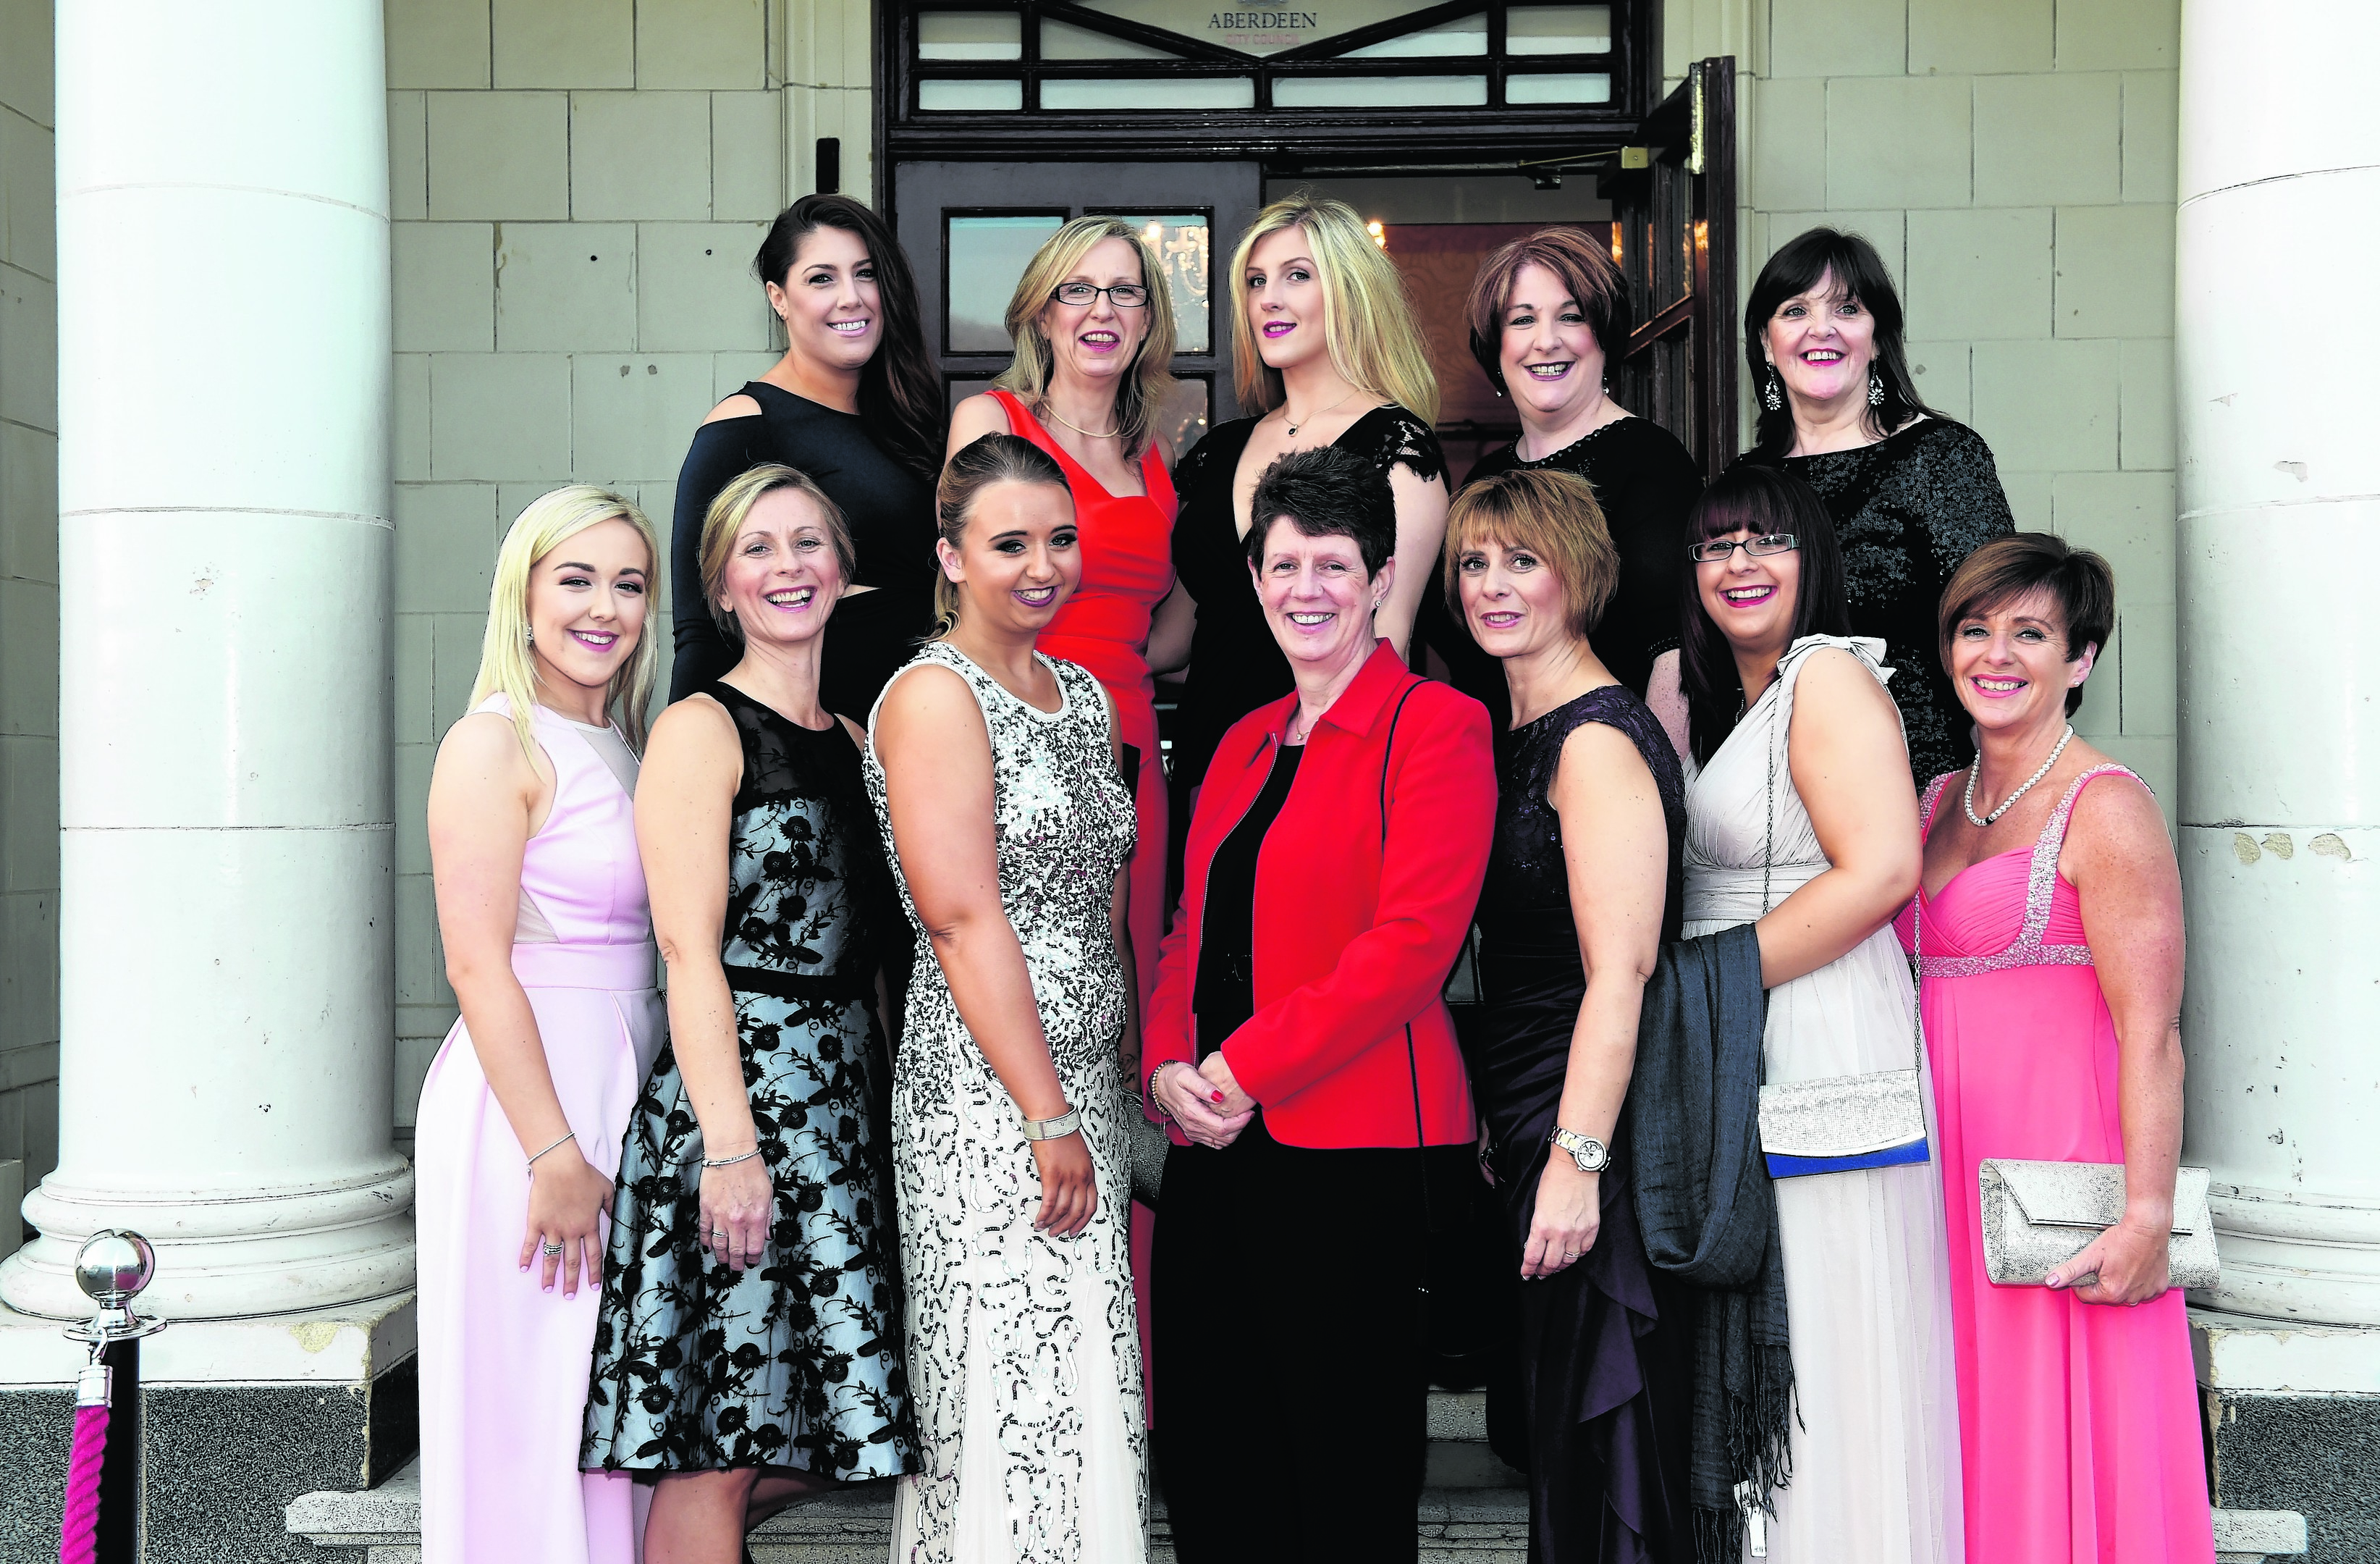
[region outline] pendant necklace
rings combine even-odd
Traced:
[[[1288,417],[1285,399],[1282,408],[1287,433],[1293,438],[1297,436],[1302,423],[1310,423],[1316,418],[1327,415],[1358,394],[1357,390],[1352,389],[1336,402],[1304,420],[1291,422]]]
[[[1046,416],[1072,431],[1087,438],[1098,440],[1114,438],[1121,430],[1112,430],[1104,433],[1090,431],[1075,423],[1057,411],[1054,405],[1045,405],[1042,410]]]
[[[1978,816],[1974,807],[1974,796],[1977,775],[1980,767],[1980,755],[1971,764],[1963,795],[1963,808],[1971,825],[1980,829],[1994,824],[2049,773],[2074,735],[2074,728],[2068,723],[2060,739],[2038,769],[1986,815]]]

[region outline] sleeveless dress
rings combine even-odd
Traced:
[[[1001,899],[1023,947],[1051,1057],[1094,1161],[1099,1205],[1087,1229],[1069,1240],[1034,1230],[1041,1187],[1015,1105],[967,1030],[921,925],[894,1073],[892,1123],[903,1267],[908,1281],[909,1360],[923,1463],[896,1494],[893,1558],[902,1564],[1130,1563],[1144,1558],[1148,1510],[1147,1442],[1125,1213],[1131,1209],[1125,1113],[1138,1111],[1117,1051],[1130,1000],[1110,923],[1113,881],[1135,846],[1134,804],[1116,772],[1099,684],[1083,668],[1045,657],[1062,697],[1055,714],[1028,706],[946,641],[933,641],[909,666],[935,664],[960,674],[979,702],[991,743]],[[884,839],[892,841],[884,773],[871,746],[865,775]],[[895,854],[894,876],[914,927],[917,917]]]
[[[1593,1248],[1551,1278],[1520,1283],[1518,1415],[1497,1407],[1490,1416],[1527,1430],[1533,1559],[1551,1564],[1649,1564],[1691,1558],[1694,1545],[1686,1489],[1692,1404],[1692,1304],[1647,1264],[1630,1191],[1631,1141],[1624,1111],[1599,1183],[1601,1227]],[[1580,726],[1600,722],[1627,735],[1643,756],[1658,788],[1670,848],[1662,939],[1676,939],[1682,914],[1681,850],[1685,833],[1684,789],[1676,754],[1657,718],[1625,686],[1612,685],[1588,692],[1498,738],[1499,792],[1495,837],[1477,916],[1482,1006],[1461,1022],[1461,1040],[1505,1206],[1510,1251],[1502,1262],[1516,1274],[1535,1211],[1585,984],[1558,817],[1548,799],[1566,740]]]
[[[588,1281],[575,1299],[541,1290],[541,1265],[519,1269],[530,1179],[523,1150],[486,1080],[465,1024],[458,1019],[431,1066],[420,1098],[416,1133],[423,1560],[428,1564],[471,1564],[493,1558],[546,1564],[631,1564],[639,1518],[626,1474],[580,1473],[577,1456],[601,1288]],[[599,1171],[613,1172],[639,1088],[665,1031],[645,886],[633,828],[634,759],[614,729],[588,727],[537,707],[533,730],[556,776],[550,814],[525,847],[513,967],[529,999],[554,1087],[581,1155]],[[509,703],[497,695],[475,709],[509,717]]]
[[[1937,1169],[1922,1164],[1775,1181],[1799,1414],[1791,1430],[1791,1484],[1776,1488],[1767,1546],[1776,1564],[1949,1564],[1963,1558],[1960,1459],[1944,1221]],[[1812,635],[1791,644],[1771,682],[1709,762],[1688,776],[1684,935],[1689,938],[1755,921],[1830,866],[1790,775],[1787,746],[1794,690],[1810,654],[1822,647],[1850,651],[1883,684],[1881,641]],[[1769,990],[1764,1047],[1765,1081],[1773,1083],[1910,1068],[1914,1051],[1913,993],[1908,964],[1889,927],[1882,927],[1832,963]],[[1774,847],[1767,845],[1773,770]]]
[[[743,1075],[776,1206],[763,1264],[735,1271],[704,1248],[698,1201],[704,1139],[672,1051],[664,1048],[638,1101],[620,1166],[581,1459],[586,1467],[676,1473],[768,1465],[847,1481],[891,1476],[914,1468],[916,1445],[901,1350],[901,1309],[887,1138],[888,1054],[876,1014],[876,976],[899,918],[854,741],[841,724],[812,732],[724,683],[703,689],[732,715],[742,745],[742,780],[734,800],[722,961],[735,997]]]
[[[2076,777],[2034,845],[1976,861],[1917,906],[1923,911],[1922,994],[1940,1106],[1939,1164],[1946,1192],[1970,1558],[2058,1564],[2208,1564],[2214,1550],[2197,1394],[2183,1295],[2178,1289],[2136,1308],[2085,1304],[2064,1291],[1991,1285],[1983,1270],[1978,1167],[1983,1157],[2122,1162],[2118,1039],[2085,938],[2078,891],[2057,870],[2071,811],[2082,789],[2099,776],[2133,774],[2108,764]],[[1925,796],[1924,825],[1929,829],[1951,773],[1935,780]],[[1906,911],[1899,923],[1904,946],[1915,931]]]

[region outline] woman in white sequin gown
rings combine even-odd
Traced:
[[[1695,606],[1688,609],[1685,691],[1694,717],[1687,758],[1684,935],[1690,938],[1758,920],[1768,1002],[1763,1045],[1767,1083],[1907,1069],[1917,1056],[1910,966],[1888,921],[1913,890],[1918,861],[1914,795],[1879,641],[1843,635],[1840,558],[1822,502],[1798,480],[1741,466],[1713,483],[1688,519],[1693,543],[1791,536],[1786,551],[1696,564]],[[1778,1179],[1776,1191],[1798,1411],[1790,1428],[1791,1480],[1772,1491],[1774,1513],[1747,1526],[1746,1558],[1758,1533],[1774,1564],[1955,1564],[1963,1558],[1961,1474],[1940,1170],[1928,1163]],[[1920,1075],[1933,1146],[1931,1077]]]
[[[1026,440],[991,434],[954,455],[938,494],[944,575],[936,592],[948,630],[890,682],[871,719],[866,777],[919,943],[893,1074],[893,1140],[913,1390],[924,1470],[900,1482],[892,1555],[902,1564],[1135,1564],[1146,1556],[1147,1443],[1128,1245],[1128,1145],[1123,1113],[1138,1110],[1120,1060],[1138,1054],[1123,930],[1136,821],[1117,760],[1115,710],[1088,672],[1035,653],[1034,639],[1081,577],[1072,501],[1057,464]],[[1029,1121],[1060,1132],[1028,1141]]]

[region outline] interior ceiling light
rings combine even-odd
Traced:
[[[1385,251],[1386,240],[1384,225],[1381,220],[1375,219],[1366,223],[1366,229],[1375,245]]]

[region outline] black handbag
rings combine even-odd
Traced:
[[[1441,1146],[1427,1145],[1419,1089],[1416,1050],[1410,1020],[1404,1027],[1420,1172],[1422,1222],[1419,1246],[1419,1301],[1423,1315],[1425,1358],[1430,1382],[1450,1389],[1470,1389],[1485,1383],[1502,1336],[1495,1286],[1501,1247],[1500,1203],[1479,1167],[1476,1142]],[[1379,789],[1382,848],[1386,849],[1389,765],[1402,711],[1416,686],[1409,686],[1393,712],[1384,752]]]

